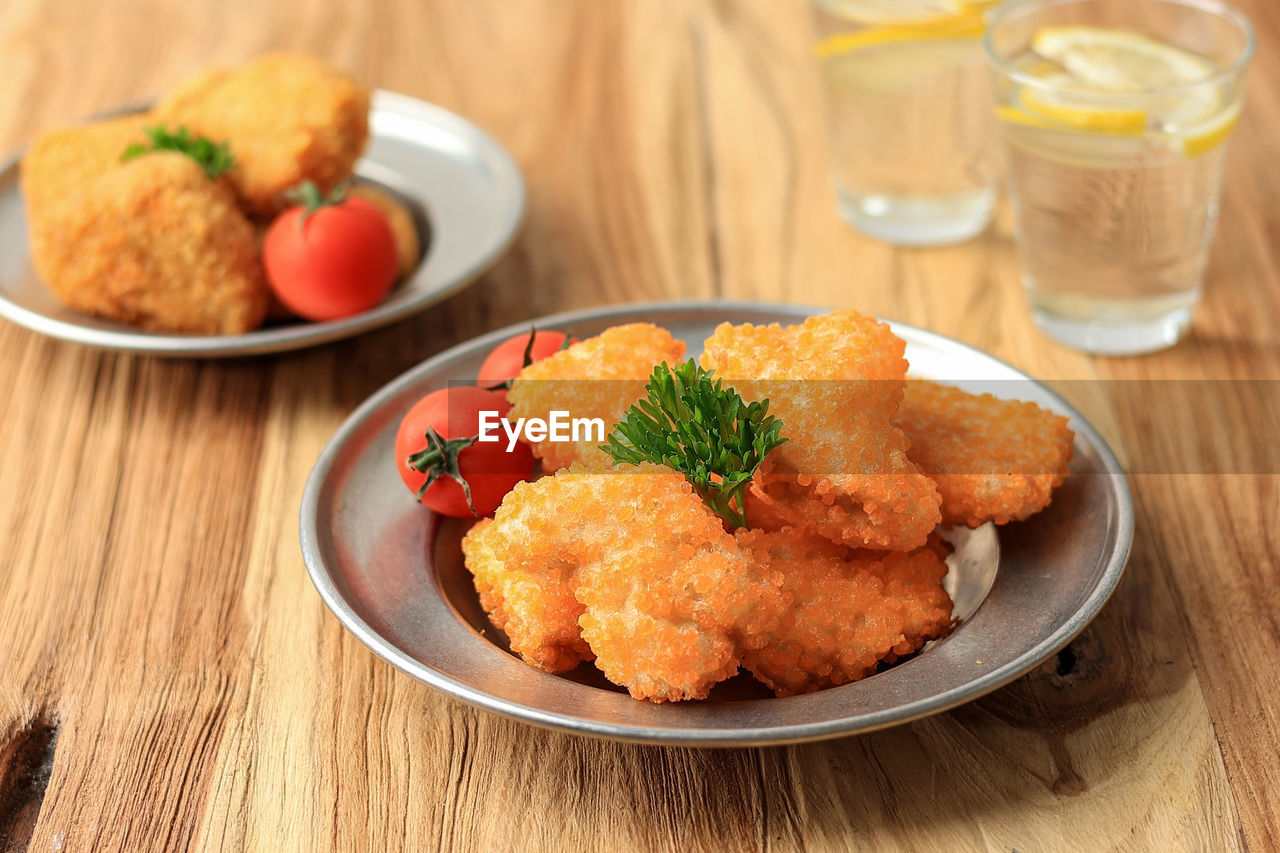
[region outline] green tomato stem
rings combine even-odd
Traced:
[[[479,516],[473,502],[469,485],[459,470],[458,459],[462,450],[475,444],[479,435],[467,438],[445,439],[432,427],[428,427],[424,437],[428,445],[422,450],[410,455],[405,462],[411,469],[427,474],[427,479],[415,494],[420,501],[433,484],[442,476],[448,477],[458,483],[465,495],[468,507],[474,516]]]

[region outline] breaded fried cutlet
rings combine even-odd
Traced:
[[[507,635],[511,650],[533,666],[552,673],[571,670],[582,661],[594,658],[581,633],[578,621],[584,608],[573,595],[578,563],[569,553],[558,554],[551,542],[544,551],[524,557],[521,541],[524,537],[512,533],[531,523],[536,530],[555,515],[548,515],[535,496],[526,494],[518,487],[504,500],[505,511],[500,509],[496,519],[481,519],[461,541],[466,565],[471,572],[481,604],[494,624]],[[548,483],[542,490],[557,488]]]
[[[95,178],[87,178],[72,197],[55,200],[42,198],[28,213],[32,256],[36,271],[62,300],[77,310],[153,330],[201,334],[238,334],[257,328],[266,313],[268,292],[256,247],[253,228],[238,207],[229,187],[209,179],[197,162],[179,153],[156,152],[116,165]]]
[[[634,697],[658,702],[704,698],[714,684],[737,673],[742,649],[758,649],[774,634],[783,605],[776,599],[783,582],[779,569],[753,567],[715,514],[706,507],[683,476],[661,466],[623,466],[606,473],[575,466],[533,482],[519,484],[507,495],[491,523],[480,522],[464,539],[463,549],[484,607],[509,637],[513,651],[545,670],[560,671],[594,655],[595,663],[610,680],[626,687]]]
[[[93,124],[68,127],[43,133],[32,141],[21,162],[21,188],[29,218],[40,218],[47,209],[64,201],[76,201],[93,181],[121,164],[124,152],[131,144],[147,142],[144,128],[150,126],[147,115],[135,115]]]
[[[382,212],[390,226],[395,242],[398,260],[398,272],[401,277],[407,276],[416,267],[421,256],[421,245],[416,224],[412,213],[402,202],[391,193],[376,186],[365,183],[356,183],[348,190],[348,196],[365,200]]]
[[[1065,479],[1072,455],[1074,435],[1067,425],[1068,420],[1029,402],[1001,399],[989,394],[976,395],[932,381],[910,379],[906,384],[904,398],[896,420],[911,442],[908,454],[936,483],[942,498],[942,521],[976,527],[990,520],[1000,524],[1027,518],[1050,504],[1053,490]]]
[[[855,681],[874,673],[881,662],[890,662],[917,651],[927,640],[944,635],[951,623],[952,603],[941,582],[948,569],[937,547],[925,547],[909,553],[850,550],[792,527],[776,531],[738,530],[736,537],[758,571],[779,570],[785,580],[779,625],[766,645],[744,652],[743,666],[782,697]]]
[[[770,515],[847,546],[906,551],[921,546],[940,519],[939,497],[933,484],[907,456],[908,439],[892,420],[899,405],[907,365],[903,356],[905,344],[883,323],[853,311],[837,311],[789,327],[721,324],[706,342],[702,363],[748,400],[769,398],[771,412],[783,422],[782,434],[790,440],[769,454],[752,482],[752,494]]]
[[[282,193],[308,179],[326,193],[350,176],[367,140],[370,91],[337,69],[311,56],[284,53],[267,55],[235,70],[210,70],[187,81],[155,108],[153,120],[171,129],[184,126],[194,134],[228,144],[236,164],[228,175],[247,210],[257,217],[269,217],[283,209]]]
[[[512,406],[509,418],[549,418],[552,411],[566,411],[574,418],[602,418],[607,435],[633,404],[645,395],[645,384],[657,363],[675,364],[684,356],[685,345],[666,330],[647,322],[610,327],[598,336],[572,344],[566,349],[524,367],[507,394]],[[534,454],[542,460],[546,470],[553,471],[576,462],[607,468],[613,460],[598,448],[600,441],[554,442],[550,440],[532,443]]]

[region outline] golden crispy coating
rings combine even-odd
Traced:
[[[269,217],[281,209],[280,193],[308,179],[326,192],[351,175],[368,137],[369,91],[342,72],[311,56],[290,54],[270,54],[235,70],[211,70],[190,79],[156,107],[155,120],[172,129],[180,125],[218,142],[228,142],[237,166],[228,174],[247,210],[258,216]]]
[[[740,648],[761,646],[778,623],[757,615],[764,602],[775,601],[784,579],[775,569],[766,577],[751,567],[732,536],[724,531],[721,520],[709,511],[682,476],[649,465],[646,473],[599,475],[606,485],[589,508],[601,527],[612,517],[630,529],[612,537],[604,558],[583,566],[578,575],[577,597],[587,606],[581,620],[583,635],[596,655],[596,664],[613,682],[626,685],[634,697],[656,701],[704,698],[715,683],[738,673]],[[762,611],[770,617],[780,607],[775,603]]]
[[[301,320],[296,314],[281,302],[275,292],[268,287],[268,306],[264,320],[268,323],[297,321]],[[261,256],[266,234],[271,223],[258,220],[252,222],[255,234],[255,244],[257,252]]]
[[[598,336],[574,344],[566,349],[523,369],[507,395],[512,405],[509,419],[536,417],[547,419],[553,410],[566,411],[573,418],[602,418],[607,434],[633,404],[645,394],[644,386],[655,365],[661,362],[677,363],[684,354],[685,344],[673,338],[668,331],[652,324],[636,323],[609,328]],[[573,442],[538,442],[533,445],[534,454],[542,459],[545,470],[552,471],[579,462],[596,467],[608,468],[612,460],[598,448],[598,440]]]
[[[792,525],[775,507],[772,503],[765,503],[753,492],[749,488],[745,494],[745,516],[748,529],[774,531]]]
[[[123,153],[130,144],[147,142],[143,127],[148,126],[148,116],[125,117],[95,124],[70,127],[47,132],[35,138],[21,162],[22,191],[29,219],[42,217],[46,210],[68,200],[79,200],[88,185],[107,172],[121,164]]]
[[[572,670],[579,662],[593,658],[577,624],[584,607],[574,598],[572,584],[578,565],[574,556],[556,545],[559,540],[548,540],[526,550],[521,546],[522,532],[531,523],[535,529],[544,528],[549,517],[540,492],[531,494],[518,485],[504,502],[495,519],[482,519],[467,533],[462,543],[466,566],[473,575],[480,601],[493,623],[508,636],[512,650],[529,663],[550,673]],[[543,486],[543,491],[556,491],[555,487]]]
[[[909,380],[897,421],[910,440],[909,455],[936,483],[942,498],[943,521],[975,527],[989,520],[999,524],[1024,519],[1050,504],[1053,490],[1065,479],[1073,450],[1073,433],[1067,426],[1067,419],[1027,402],[999,399],[989,394],[975,395],[928,380]]]
[[[33,262],[39,274],[62,300],[79,310],[154,330],[203,334],[239,334],[259,326],[267,309],[267,289],[257,253],[253,228],[237,207],[232,192],[221,183],[209,180],[195,161],[178,153],[156,152],[117,166],[80,186],[74,196],[55,203],[40,203],[29,212]]]
[[[463,542],[467,566],[474,573],[483,604],[507,633],[514,651],[543,669],[563,670],[594,653],[596,664],[611,681],[626,686],[634,697],[656,701],[704,698],[714,684],[737,673],[741,648],[759,648],[776,630],[782,606],[775,600],[784,581],[779,570],[755,571],[717,517],[707,509],[682,476],[659,466],[646,465],[599,473],[577,465],[537,481],[518,485],[505,499],[491,524],[478,524]],[[575,643],[574,618],[591,653]]]
[[[879,406],[896,405],[901,398],[901,386],[907,367],[903,356],[905,345],[885,324],[851,309],[807,318],[803,324],[784,327],[776,323],[763,326],[720,324],[705,344],[703,367],[716,370],[721,377],[766,380],[869,380],[859,393]]]
[[[398,270],[401,277],[407,276],[417,266],[421,253],[421,248],[417,228],[412,214],[395,195],[376,186],[365,183],[357,183],[351,187],[348,193],[350,197],[363,199],[379,209],[386,217],[395,241],[399,263]]]
[[[940,518],[937,489],[907,456],[907,437],[892,422],[900,400],[906,368],[903,343],[884,324],[853,311],[842,311],[807,319],[802,325],[789,327],[722,324],[706,342],[702,362],[749,399],[769,398],[771,411],[783,422],[783,435],[792,439],[768,455],[752,486],[753,494],[772,516],[849,546],[905,551],[921,546]]]
[[[744,652],[743,665],[781,697],[851,682],[873,673],[881,661],[890,662],[918,650],[927,640],[943,635],[951,623],[952,602],[940,583],[948,570],[937,548],[927,547],[908,553],[852,551],[793,527],[777,531],[738,530],[737,539],[760,571],[781,570],[787,582],[782,596],[774,600],[791,602],[782,610],[778,629],[767,646]]]

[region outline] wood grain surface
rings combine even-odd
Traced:
[[[1258,383],[1254,401],[1176,419],[1101,380],[1280,380],[1280,178],[1273,147],[1280,130],[1280,3],[1238,0],[1261,31],[1247,109],[1233,143],[1207,296],[1188,341],[1155,357],[1097,360],[1051,344],[1034,329],[1024,308],[1007,210],[982,238],[958,248],[902,252],[856,236],[835,216],[807,12],[802,0],[438,0],[321,3],[10,0],[0,4],[0,148],[13,151],[36,131],[155,94],[208,63],[240,61],[277,47],[315,51],[373,84],[436,102],[479,122],[511,149],[529,181],[528,224],[510,253],[473,287],[422,316],[348,342],[278,357],[192,363],[94,351],[0,324],[0,850],[831,850],[1267,850],[1280,838],[1280,533],[1280,467],[1180,467],[1170,461],[1206,452],[1193,445],[1196,425],[1230,454],[1237,436],[1255,435],[1275,384]],[[310,467],[339,422],[368,394],[429,355],[494,327],[563,309],[676,296],[742,298],[848,306],[957,337],[1043,378],[1072,381],[1122,455],[1145,460],[1132,480],[1139,519],[1131,565],[1119,590],[1092,627],[1052,662],[1003,690],[949,713],[869,736],[787,748],[708,751],[616,745],[533,729],[447,699],[377,660],[326,611],[304,572],[295,529],[300,496]]]

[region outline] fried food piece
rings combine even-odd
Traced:
[[[421,256],[421,247],[416,224],[412,213],[395,195],[378,187],[365,183],[357,183],[347,192],[350,197],[363,199],[381,211],[386,217],[394,238],[397,250],[399,275],[403,278],[413,271],[417,265]]]
[[[783,435],[791,440],[768,455],[751,486],[753,495],[774,517],[848,546],[905,551],[921,546],[940,519],[938,494],[933,484],[907,456],[907,436],[892,422],[900,401],[907,364],[903,356],[905,345],[885,324],[850,310],[807,319],[801,326],[720,325],[706,342],[702,363],[749,399],[769,398],[771,411],[783,422]]]
[[[463,541],[464,554],[486,609],[509,636],[513,651],[545,670],[562,671],[591,656],[609,680],[627,687],[633,697],[657,702],[704,698],[713,685],[739,670],[740,650],[758,648],[774,634],[783,608],[777,597],[784,581],[779,570],[754,570],[732,537],[681,476],[661,466],[624,466],[607,473],[576,466],[531,483],[522,483],[508,494],[491,523],[477,525]]]
[[[775,507],[772,503],[765,503],[748,488],[744,496],[746,525],[749,529],[756,530],[775,531],[792,525]]]
[[[209,180],[197,162],[179,153],[155,152],[116,166],[80,186],[74,195],[55,202],[43,198],[29,211],[32,255],[37,272],[64,302],[82,311],[153,330],[201,334],[239,334],[259,326],[267,309],[267,290],[251,225],[237,207],[233,193],[221,183]]]
[[[29,219],[41,219],[46,211],[65,201],[78,199],[89,184],[121,164],[123,153],[130,144],[147,142],[143,128],[149,124],[146,116],[129,116],[99,123],[52,130],[38,136],[31,144],[21,163],[21,187]]]
[[[274,291],[270,289],[268,281],[268,305],[264,320],[266,323],[300,321],[299,317],[281,301]],[[255,243],[257,254],[261,257],[266,235],[271,223],[262,221],[254,221]]]
[[[1048,506],[1053,491],[1065,479],[1073,451],[1074,434],[1067,426],[1068,420],[1029,402],[999,399],[990,394],[973,395],[959,389],[925,380],[908,380],[897,421],[910,440],[909,456],[934,480],[942,497],[943,522],[976,527],[990,520],[998,524],[1024,519]]]
[[[509,419],[537,417],[548,420],[552,411],[565,411],[573,418],[602,418],[607,434],[633,404],[645,395],[644,386],[654,367],[660,362],[677,363],[684,356],[685,344],[672,337],[668,331],[652,324],[636,323],[612,327],[595,337],[573,344],[564,350],[524,368],[507,394],[512,406]],[[598,448],[600,441],[585,440],[576,442],[538,442],[533,445],[534,454],[542,460],[546,470],[553,471],[576,462],[607,469],[613,460]]]
[[[494,624],[507,635],[512,651],[529,663],[548,672],[565,672],[594,657],[582,636],[578,620],[584,608],[574,597],[572,584],[578,568],[577,560],[548,541],[545,548],[523,548],[520,536],[511,535],[530,523],[541,529],[548,519],[539,494],[530,495],[519,486],[505,500],[495,519],[483,519],[469,531],[461,543],[466,566],[471,571],[481,604]],[[559,489],[549,484],[541,488],[549,493]],[[549,482],[549,477],[537,482]]]
[[[228,175],[247,210],[258,217],[270,217],[282,209],[281,193],[307,179],[315,182],[325,193],[350,176],[368,138],[369,91],[340,71],[315,58],[298,54],[270,54],[235,70],[211,70],[188,80],[155,108],[154,121],[170,128],[186,126],[192,133],[228,143],[236,164]]]
[[[607,486],[590,506],[598,526],[615,517],[620,525],[601,559],[583,566],[579,571],[576,596],[587,608],[579,621],[599,667],[611,681],[627,686],[633,696],[659,702],[705,698],[714,684],[739,672],[741,648],[759,648],[776,629],[783,578],[780,570],[754,570],[732,536],[725,532],[720,518],[707,509],[683,476],[652,465],[643,473],[601,475]]]
[[[739,530],[735,536],[759,572],[781,571],[787,583],[778,601],[790,601],[780,615],[780,625],[768,644],[744,653],[743,665],[780,696],[804,693],[857,680],[875,672],[878,665],[916,652],[927,640],[944,635],[951,623],[952,602],[941,584],[948,568],[936,545],[908,553],[852,551],[793,527],[775,531]]]

